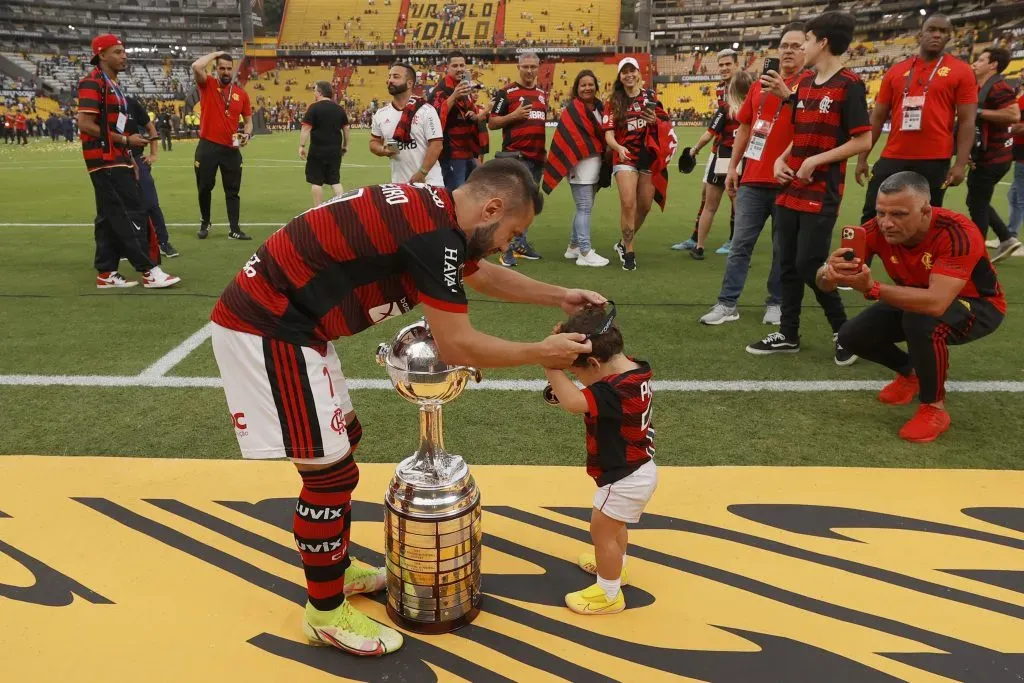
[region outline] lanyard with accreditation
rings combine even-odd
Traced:
[[[918,96],[908,96],[911,83],[918,60],[916,55],[906,76],[902,99],[902,110],[901,131],[921,131],[923,109],[928,90],[931,82],[943,62],[945,55],[942,55],[937,61],[925,85],[922,94]]]
[[[106,74],[101,72],[107,87],[113,91],[118,104],[118,116],[115,125],[115,129],[118,133],[123,134],[127,123],[127,102],[126,98],[116,83],[109,78]],[[104,111],[106,104],[104,92]]]
[[[743,157],[760,162],[764,151],[768,137],[787,101],[780,99],[771,121],[762,117],[763,107],[768,94],[762,92],[755,120],[751,130],[751,135]],[[799,78],[799,74],[795,74],[793,78]]]

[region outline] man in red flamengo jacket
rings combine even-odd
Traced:
[[[888,405],[907,405],[919,394],[920,406],[915,416],[903,426],[899,434],[904,440],[921,443],[935,440],[951,423],[944,402],[949,346],[972,342],[993,332],[1001,323],[1006,311],[1005,299],[979,230],[967,217],[944,208],[930,206],[930,184],[927,178],[910,170],[894,174],[880,185],[876,203],[876,217],[865,223],[866,237],[864,260],[846,258],[847,248],[836,250],[816,274],[817,286],[828,292],[843,284],[863,293],[868,300],[877,302],[840,328],[840,344],[862,358],[886,366],[898,375],[877,397]],[[894,284],[884,284],[875,279],[866,263],[876,254]],[[901,342],[907,343],[907,352],[896,345]]]
[[[233,59],[227,52],[219,51],[201,57],[192,64],[193,75],[200,92],[200,139],[195,152],[195,171],[198,189],[201,225],[196,237],[203,240],[207,237],[210,226],[210,209],[213,189],[216,183],[216,173],[220,170],[229,224],[229,239],[246,240],[252,239],[240,229],[240,201],[239,194],[242,176],[242,157],[240,149],[248,144],[252,134],[253,126],[250,100],[245,90],[233,82]],[[210,63],[215,63],[216,76],[210,77],[205,72]],[[243,133],[237,132],[240,115],[244,121]]]
[[[15,132],[17,140],[24,145],[28,145],[27,123],[27,119],[24,113],[22,105],[19,105],[18,111],[15,116]]]
[[[499,156],[514,156],[526,165],[537,183],[542,178],[546,155],[546,128],[547,103],[546,94],[537,86],[540,58],[535,52],[524,52],[518,58],[519,80],[508,85],[497,92],[492,103],[488,125],[490,130],[502,130],[502,151]],[[542,258],[526,240],[525,231],[502,257],[500,262],[507,267],[514,267],[516,256],[530,260]]]

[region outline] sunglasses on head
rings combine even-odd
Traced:
[[[614,323],[616,316],[616,307],[614,301],[608,300],[605,305],[607,312],[606,316],[598,327],[596,331],[586,334],[584,339],[589,340],[604,334],[608,332]]]

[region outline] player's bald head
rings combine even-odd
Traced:
[[[494,198],[502,199],[507,210],[516,213],[532,210],[535,217],[543,211],[543,197],[537,184],[525,164],[515,159],[504,158],[491,160],[475,169],[464,186],[479,200],[484,201]]]

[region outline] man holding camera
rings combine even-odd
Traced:
[[[443,149],[444,139],[439,117],[435,109],[423,99],[412,97],[416,81],[416,71],[408,64],[396,63],[388,73],[387,89],[393,100],[376,111],[372,117],[370,147],[371,154],[391,159],[391,183],[425,183],[437,187],[444,187],[443,174],[438,160]]]
[[[1007,304],[993,268],[988,258],[982,235],[968,217],[930,204],[930,181],[912,170],[894,174],[880,184],[876,202],[876,216],[864,225],[864,253],[857,254],[845,246],[834,252],[816,275],[817,286],[823,291],[833,291],[841,284],[862,292],[868,300],[878,302],[847,322],[839,331],[840,344],[862,358],[884,365],[898,374],[879,394],[879,401],[891,405],[906,405],[919,395],[920,407],[915,415],[899,432],[901,439],[918,443],[931,442],[949,428],[950,418],[944,407],[945,383],[948,366],[948,346],[974,341],[990,334],[1002,323]],[[894,284],[884,284],[875,279],[866,263],[877,254]],[[906,341],[908,352],[895,345]],[[847,232],[854,234],[858,228],[843,228]]]
[[[863,187],[866,177],[869,182],[862,213],[862,224],[874,216],[878,187],[889,176],[902,170],[913,170],[929,180],[932,206],[942,206],[946,188],[963,182],[970,156],[977,105],[977,87],[970,66],[944,51],[953,34],[952,23],[944,15],[934,14],[925,21],[919,35],[919,53],[894,65],[885,73],[871,113],[872,145],[880,138],[885,120],[891,119],[891,129],[880,158],[869,172],[868,151],[859,155],[854,177]],[[955,150],[957,163],[950,164]]]
[[[490,130],[502,130],[502,151],[494,156],[517,158],[529,168],[535,181],[540,183],[546,158],[546,130],[547,102],[545,93],[537,85],[540,60],[536,52],[523,52],[518,59],[519,79],[497,92],[492,103],[488,124]],[[501,265],[513,268],[516,256],[530,260],[542,258],[526,240],[525,230],[501,257]]]
[[[242,156],[239,149],[248,143],[253,129],[252,112],[249,98],[245,90],[233,83],[233,59],[226,51],[217,51],[201,57],[192,64],[194,78],[200,92],[200,138],[195,155],[195,171],[199,196],[201,225],[196,237],[203,239],[207,238],[210,225],[210,206],[218,168],[223,182],[230,230],[228,238],[238,240],[251,240],[241,229],[239,221],[240,205],[239,193],[242,174]],[[216,77],[208,77],[206,70],[211,63],[215,63]],[[244,133],[237,133],[239,115],[244,118]]]
[[[472,89],[470,74],[465,55],[457,50],[449,53],[446,75],[430,93],[427,99],[439,116],[444,134],[443,147],[440,159],[445,188],[452,191],[465,183],[475,166],[475,152],[478,120],[482,115],[477,115],[470,96]]]

